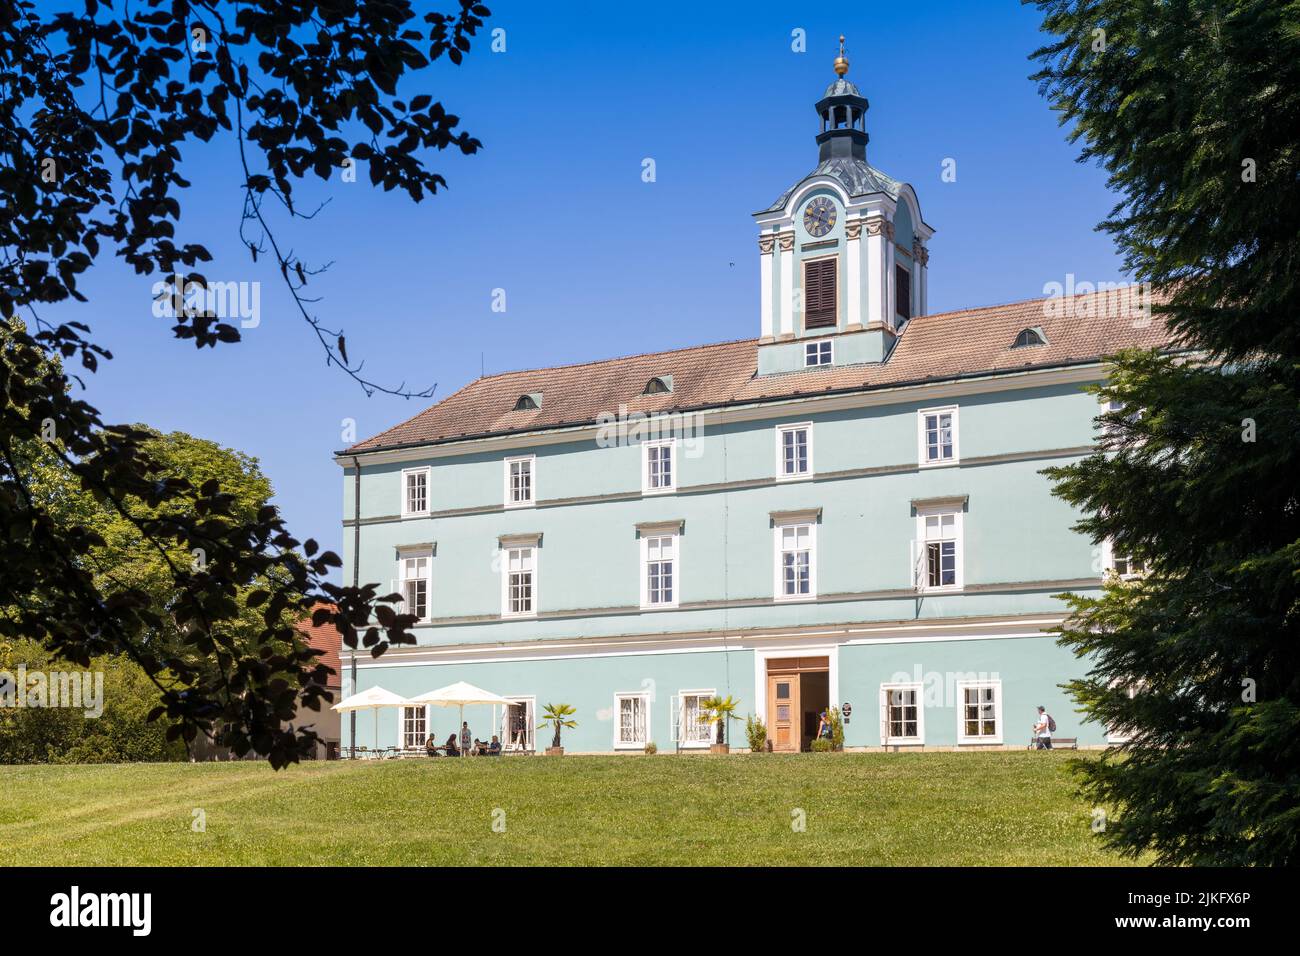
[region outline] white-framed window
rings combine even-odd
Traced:
[[[1146,566],[1142,559],[1121,552],[1117,553],[1111,541],[1107,539],[1102,542],[1102,559],[1103,569],[1106,573],[1127,581],[1142,577],[1146,574]]]
[[[939,408],[923,409],[918,412],[918,456],[920,466],[926,467],[953,464],[959,462],[959,435],[958,408],[954,406]]]
[[[641,551],[641,607],[648,608],[677,607],[679,599],[680,575],[680,536],[675,533],[653,533],[642,535],[640,539]]]
[[[999,744],[1003,742],[1001,681],[959,681],[956,685],[958,701],[958,744]]]
[[[408,749],[423,748],[427,740],[427,711],[424,705],[418,706],[405,706],[402,710],[402,747]]]
[[[401,517],[415,517],[424,516],[429,513],[429,497],[431,469],[427,467],[403,469],[401,473]]]
[[[674,740],[680,748],[700,748],[707,747],[716,740],[716,725],[706,720],[707,713],[703,703],[715,696],[716,690],[684,690],[676,697],[675,705]]]
[[[917,537],[913,547],[913,566],[914,586],[922,591],[960,590],[963,580],[963,549],[962,544],[963,512],[951,507],[929,509],[918,508],[916,529]]]
[[[501,548],[502,576],[502,615],[515,617],[524,616],[535,616],[537,612],[538,580],[538,548],[533,545],[509,545]]]
[[[833,340],[826,339],[817,341],[805,343],[805,367],[814,367],[833,364]]]
[[[431,619],[431,599],[432,553],[429,549],[399,552],[397,563],[397,577],[394,590],[402,596],[403,612],[415,615],[418,621],[426,621]]]
[[[1116,726],[1106,725],[1106,739],[1109,744],[1119,744],[1128,743],[1132,737],[1127,728]],[[1130,700],[1137,696],[1146,682],[1140,681],[1136,683],[1124,685],[1123,691]],[[1119,686],[1119,682],[1112,682],[1111,688]]]
[[[809,422],[795,424],[776,426],[776,477],[778,481],[791,480],[810,477],[813,473],[813,425]]]
[[[774,524],[775,566],[774,597],[779,601],[809,600],[816,597],[816,523],[811,521],[793,521]]]
[[[535,717],[536,703],[535,697],[516,697],[505,695],[510,702],[504,709],[499,738],[503,751],[532,752],[535,748],[535,733],[537,721]]]
[[[918,683],[890,683],[881,685],[881,736],[885,745],[923,745],[925,738],[924,727],[923,685]]]
[[[614,748],[643,748],[648,741],[650,704],[648,695],[643,693],[615,694],[614,735]]]
[[[535,503],[535,484],[536,462],[534,455],[506,458],[504,464],[504,503],[507,508],[531,506]]]
[[[666,493],[675,490],[676,482],[675,440],[671,438],[642,442],[642,463],[643,493],[648,494]]]

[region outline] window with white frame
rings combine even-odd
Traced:
[[[430,467],[404,469],[401,474],[402,478],[402,517],[422,516],[429,514],[429,501]]]
[[[922,467],[956,463],[959,459],[958,424],[958,408],[954,407],[927,409],[918,412],[919,463]]]
[[[1108,743],[1115,744],[1129,743],[1132,737],[1128,727],[1107,724],[1106,729],[1106,738]],[[1111,683],[1110,688],[1122,687],[1122,691],[1131,701],[1140,692],[1145,682],[1141,681],[1121,685],[1121,682],[1116,681]]]
[[[431,616],[431,577],[432,555],[430,550],[399,552],[397,590],[402,597],[404,613],[414,614],[419,621],[429,620]]]
[[[1126,581],[1142,577],[1146,572],[1145,562],[1141,558],[1121,552],[1117,552],[1112,542],[1108,539],[1103,542],[1102,548],[1103,566],[1104,571]]]
[[[505,460],[505,507],[521,507],[534,504],[535,500],[534,486],[535,464],[535,456],[510,457]]]
[[[777,446],[776,451],[777,455],[776,474],[777,480],[789,480],[811,476],[813,468],[813,427],[811,423],[801,423],[789,425],[778,426],[776,430]]]
[[[671,439],[642,442],[643,493],[663,493],[675,490],[675,441]]]
[[[815,553],[816,525],[813,521],[792,521],[775,524],[776,576],[774,591],[776,600],[797,600],[814,598],[816,594],[816,557]]]
[[[424,747],[428,737],[426,720],[427,714],[425,706],[407,706],[403,708],[402,727],[402,747],[408,749]]]
[[[680,747],[704,747],[713,743],[716,737],[716,725],[707,720],[708,712],[704,706],[705,702],[715,696],[715,690],[683,691],[678,697],[676,732],[675,739]]]
[[[678,602],[678,589],[679,535],[674,533],[653,533],[641,535],[642,561],[642,607],[676,607]]]
[[[924,744],[924,718],[922,684],[882,684],[882,716],[883,726],[882,735],[886,745]]]
[[[649,700],[646,694],[617,694],[615,700],[615,746],[622,748],[643,748],[648,741],[649,713]]]
[[[914,579],[917,590],[959,589],[962,585],[962,537],[963,515],[960,510],[949,508],[937,509],[917,509],[917,540],[914,546]]]
[[[958,744],[1002,744],[1002,706],[1000,681],[957,682],[959,709]]]
[[[511,545],[502,547],[503,604],[503,616],[527,616],[536,614],[537,584],[537,548],[532,545]]]
[[[805,344],[805,367],[813,367],[833,364],[833,340],[826,339]]]

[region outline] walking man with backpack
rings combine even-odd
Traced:
[[[1035,740],[1035,749],[1052,749],[1052,735],[1056,729],[1055,720],[1046,712],[1044,707],[1040,705],[1037,709],[1037,719],[1033,729]]]

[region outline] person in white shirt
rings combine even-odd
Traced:
[[[1037,709],[1037,717],[1033,729],[1036,740],[1036,749],[1052,749],[1050,723],[1050,718],[1041,704]]]

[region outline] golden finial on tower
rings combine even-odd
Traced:
[[[849,66],[849,62],[845,55],[844,44],[845,36],[841,34],[839,38],[840,44],[839,54],[834,61],[834,70],[837,75],[842,77],[848,72]]]

